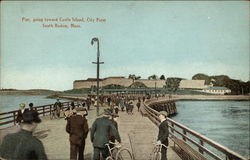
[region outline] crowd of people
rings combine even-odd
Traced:
[[[91,141],[93,144],[93,160],[100,160],[100,154],[104,159],[109,156],[109,152],[106,143],[118,141],[117,142],[121,143],[121,138],[118,129],[117,117],[119,117],[119,111],[125,112],[129,115],[133,115],[134,106],[136,106],[139,113],[142,102],[151,97],[145,96],[141,97],[127,96],[105,96],[101,95],[99,99],[101,106],[105,106],[102,116],[97,117],[90,130],[87,119],[88,110],[90,110],[90,106],[96,106],[96,97],[87,97],[85,101],[81,104],[76,106],[73,101],[65,110],[58,98],[52,109],[51,119],[59,119],[63,117],[67,122],[65,129],[69,135],[70,149],[70,160],[84,160],[85,141],[89,132]],[[21,102],[16,121],[16,122],[20,127],[20,131],[9,135],[5,136],[0,147],[0,159],[25,159],[29,160],[37,159],[46,160],[47,158],[42,142],[31,134],[41,121],[38,112],[33,107],[33,103],[29,103],[29,109],[25,108],[25,104]],[[158,143],[162,143],[168,146],[168,128],[165,114],[160,114],[159,118],[162,122],[159,128]],[[162,153],[163,157],[166,157],[166,149],[162,149]],[[110,144],[111,149],[114,144]]]
[[[133,115],[134,108],[136,105],[138,113],[140,111],[141,103],[145,101],[146,99],[150,99],[151,98],[150,95],[146,96],[139,97],[131,96],[121,96],[113,95],[105,96],[101,95],[99,99],[100,99],[100,102],[101,106],[104,106],[104,104],[108,104],[106,105],[117,114],[118,114],[119,110],[123,112],[125,111],[128,115]]]

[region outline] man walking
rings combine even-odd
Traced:
[[[122,112],[124,111],[125,103],[124,97],[123,96],[120,100],[120,105]]]
[[[141,103],[138,99],[138,103],[137,101],[136,105],[138,109],[138,113],[140,110]]]
[[[41,121],[41,120],[38,116],[38,112],[34,110],[28,110],[23,113],[22,117],[22,121],[20,125],[21,130],[19,132],[11,134],[6,135],[3,140],[2,144],[0,147],[0,159],[8,159],[29,160],[47,160],[47,158],[42,142],[32,135],[37,126]]]
[[[88,96],[86,100],[87,108],[89,110],[90,110],[91,100]]]
[[[105,108],[103,117],[97,118],[93,124],[91,130],[91,142],[93,143],[94,151],[94,155],[93,159],[96,160],[100,160],[100,153],[101,153],[103,158],[105,159],[109,155],[107,146],[104,144],[108,144],[109,141],[110,131],[111,133],[120,144],[121,142],[120,136],[114,125],[110,119],[110,118],[112,114],[109,110],[106,109]]]
[[[159,131],[158,135],[157,144],[163,144],[167,146],[168,146],[168,139],[169,133],[167,120],[166,117],[167,119],[167,114],[164,112],[160,112],[159,118],[161,122],[159,126]],[[161,158],[162,156],[161,160],[167,160],[167,147],[166,149],[163,145],[161,152],[162,155]]]
[[[59,100],[58,98],[56,103],[55,101],[54,108],[54,113],[59,120],[60,117],[60,112],[62,108],[62,105],[60,101]]]
[[[87,121],[84,115],[86,110],[84,107],[80,107],[76,108],[77,113],[68,118],[66,127],[66,131],[68,132],[70,136],[69,141],[70,139],[70,160],[77,160],[77,156],[78,158],[78,160],[84,160],[85,138],[86,139],[89,130],[88,126]]]

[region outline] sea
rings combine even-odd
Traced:
[[[19,105],[21,103],[25,103],[27,108],[29,108],[29,103],[33,103],[35,105],[33,106],[38,106],[50,104],[54,104],[56,101],[56,99],[53,99],[45,98],[49,95],[34,95],[30,96],[24,95],[0,95],[0,112],[6,112],[16,110],[20,108]],[[63,99],[60,99],[61,102],[65,102],[70,100]]]
[[[250,143],[249,139],[250,135],[250,129],[249,124],[250,120],[249,118],[250,114],[250,110],[249,101],[176,101],[177,110],[178,114],[170,118],[203,135],[211,139],[241,155],[247,158],[250,154]]]

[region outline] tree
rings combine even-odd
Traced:
[[[134,81],[140,79],[141,77],[142,76],[137,76],[134,74],[129,74],[128,78],[133,80],[133,82],[134,84]]]
[[[214,76],[210,76],[210,80],[211,79],[214,81],[212,82],[214,86],[224,86],[225,85],[225,81],[229,80],[230,78],[226,75],[218,75]]]
[[[161,75],[160,78],[160,80],[165,80],[165,76],[163,75]]]
[[[166,83],[166,88],[170,91],[176,91],[178,89],[180,82],[182,79],[183,78],[169,77],[171,78],[167,78]]]
[[[147,87],[144,83],[140,82],[135,82],[128,87],[130,88],[147,88]]]
[[[201,73],[197,73],[199,74],[195,74],[192,78],[192,80],[205,80],[205,85],[209,85],[211,82],[211,80],[209,76],[205,74]]]
[[[193,76],[192,79],[201,79],[206,81],[205,84],[213,83],[213,86],[224,87],[229,88],[231,90],[231,94],[237,95],[238,94],[248,94],[250,90],[249,82],[244,82],[239,80],[231,79],[229,76],[225,75],[220,75],[208,76],[204,74],[197,74]]]
[[[158,76],[154,74],[154,75],[149,76],[148,79],[149,80],[157,80],[158,78]]]
[[[121,85],[115,84],[110,84],[102,87],[104,89],[123,89],[126,87]]]
[[[134,79],[137,80],[141,78],[141,76],[138,76]]]

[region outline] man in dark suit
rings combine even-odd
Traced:
[[[70,160],[76,160],[78,154],[78,160],[84,160],[84,156],[85,140],[87,136],[89,130],[88,126],[87,121],[84,115],[85,111],[86,110],[82,107],[77,107],[79,108],[76,108],[77,113],[68,118],[66,127],[66,131],[68,132],[70,136],[69,141],[70,139]]]
[[[119,117],[119,115],[115,113],[111,113],[113,114],[109,117],[112,122],[119,133],[118,128],[117,117]],[[112,134],[110,129],[109,137],[109,141],[112,141],[110,142],[115,143],[116,138],[114,138],[116,137],[112,135]],[[116,145],[110,143],[109,144],[110,148],[112,148]]]
[[[112,133],[112,134],[119,143],[121,143],[121,139],[119,134],[117,130],[111,120],[109,119],[112,114],[109,110],[104,110],[104,114],[103,117],[97,118],[94,122],[91,129],[91,141],[93,144],[94,150],[94,154],[93,159],[96,160],[100,160],[100,153],[101,153],[103,158],[105,159],[109,155],[107,146],[104,144],[108,144],[110,132]]]
[[[161,112],[160,113],[159,118],[161,122],[159,126],[159,131],[158,135],[157,144],[161,144],[161,143],[167,146],[168,146],[168,142],[169,144],[168,139],[169,133],[167,119],[166,120],[167,116],[167,113]],[[162,154],[161,159],[162,160],[167,160],[167,147],[166,149],[163,145],[162,147],[161,154]]]

